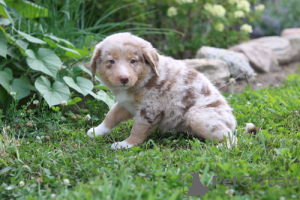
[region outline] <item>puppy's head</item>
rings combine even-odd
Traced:
[[[154,75],[159,76],[157,66],[158,68],[159,56],[150,43],[140,38],[129,33],[119,33],[110,36],[106,38],[101,42],[97,44],[93,55],[91,68],[94,76],[98,72],[103,83],[108,87],[112,89],[117,88],[129,88],[135,86],[139,84],[147,77],[151,74],[156,74]]]

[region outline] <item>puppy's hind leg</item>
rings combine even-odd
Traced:
[[[94,136],[102,135],[102,136],[107,134],[112,128],[116,126],[120,123],[128,120],[132,118],[133,117],[129,112],[129,111],[119,104],[117,102],[113,107],[107,114],[104,120],[99,126],[91,128],[88,130],[87,134],[90,138],[94,138]]]
[[[232,121],[225,121],[224,117],[221,116],[217,113],[213,111],[198,111],[196,112],[191,112],[188,117],[188,121],[190,128],[195,135],[195,136],[200,137],[214,141],[218,141],[222,143],[226,142],[228,148],[229,148],[233,145],[237,145],[237,140],[236,136],[233,135],[235,124],[235,120],[233,116],[228,119],[232,118]],[[227,141],[224,141],[224,137],[225,139]]]

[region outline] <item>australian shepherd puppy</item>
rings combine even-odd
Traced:
[[[236,121],[231,108],[218,90],[205,76],[194,69],[186,66],[184,62],[168,57],[160,55],[150,43],[141,38],[128,33],[117,33],[106,38],[96,46],[92,59],[92,64],[91,66],[93,75],[98,73],[103,84],[113,93],[116,98],[117,102],[107,114],[103,122],[98,126],[88,130],[87,135],[92,138],[101,135],[106,135],[114,127],[120,123],[134,118],[134,123],[130,135],[126,140],[113,143],[111,147],[114,149],[127,148],[143,143],[148,136],[157,128],[164,132],[169,131],[189,133],[196,137],[222,142],[226,143],[228,147],[237,143],[237,138],[233,135],[236,125]]]

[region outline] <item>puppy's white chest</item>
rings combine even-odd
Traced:
[[[116,98],[118,103],[126,108],[131,114],[135,114],[135,110],[132,104],[134,99],[133,95],[128,94],[127,91],[118,91],[115,95]]]

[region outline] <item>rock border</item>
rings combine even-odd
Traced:
[[[300,63],[300,28],[294,28],[290,29],[286,29],[282,31],[281,36],[273,36],[263,37],[233,46],[228,49],[224,49],[204,46],[199,49],[194,59],[187,59],[183,60],[187,65],[196,69],[205,75],[217,86],[223,85],[229,81],[230,77],[236,77],[243,73],[246,74],[247,79],[254,80],[260,77],[276,76],[281,73],[287,75],[285,72],[291,73],[295,73],[298,67]],[[291,68],[294,70],[287,70],[287,68]],[[242,80],[245,76],[241,76]]]

